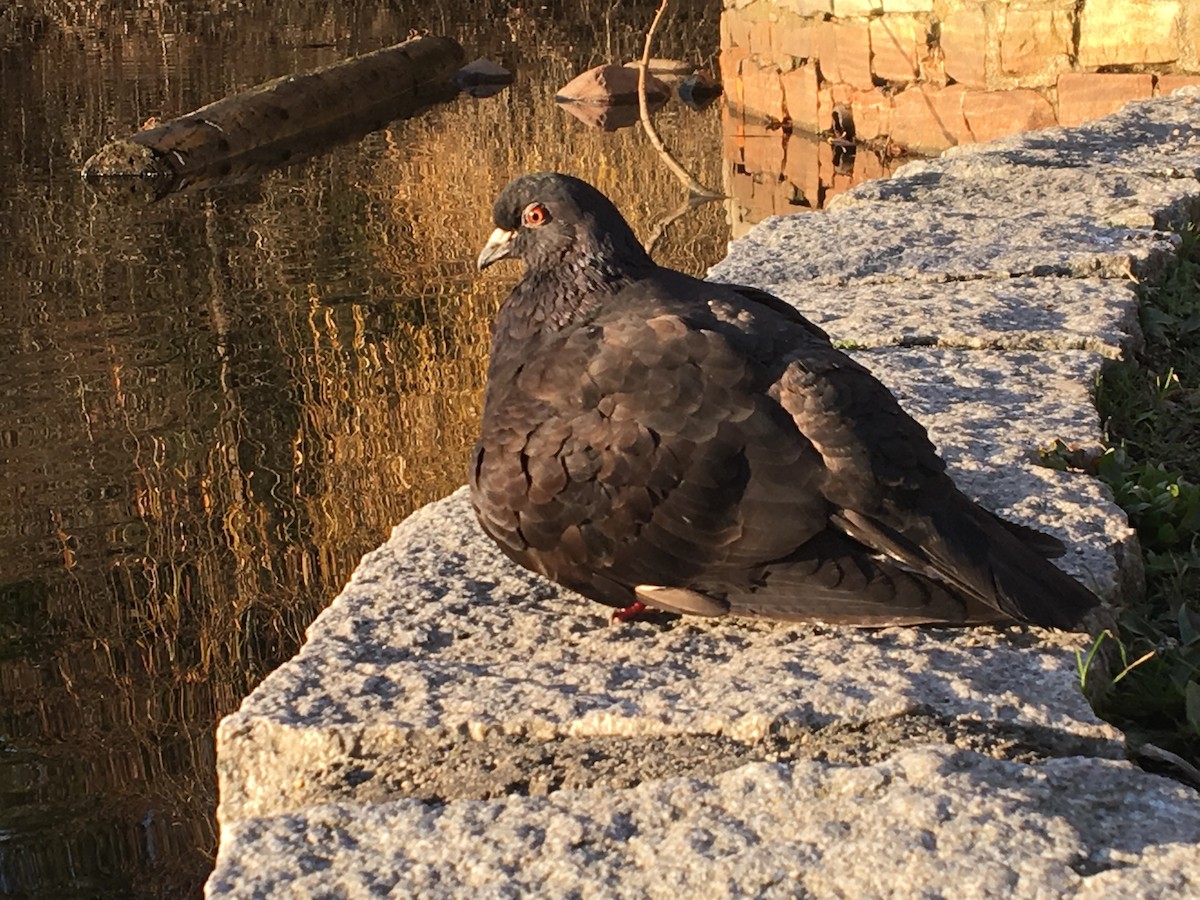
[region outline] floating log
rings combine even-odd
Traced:
[[[394,119],[404,117],[454,96],[458,89],[449,80],[464,60],[463,48],[451,38],[425,36],[304,74],[285,76],[222,99],[176,119],[153,125],[127,138],[106,145],[84,164],[83,177],[130,176],[168,179],[174,189],[182,182],[221,180],[233,172],[256,171],[313,154],[338,141],[365,134]]]

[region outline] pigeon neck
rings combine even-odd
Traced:
[[[501,314],[506,321],[502,324],[510,334],[527,336],[540,332],[555,332],[577,327],[595,318],[607,300],[632,282],[645,275],[654,265],[647,256],[637,264],[619,264],[603,256],[589,256],[565,261],[551,268],[531,268],[514,289]]]

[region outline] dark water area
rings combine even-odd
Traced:
[[[480,406],[491,317],[517,273],[505,265],[478,276],[472,263],[489,230],[491,199],[514,174],[554,167],[588,177],[613,196],[643,237],[680,206],[686,195],[637,128],[608,133],[588,129],[553,106],[553,92],[584,67],[638,55],[654,4],[513,6],[503,3],[364,2],[19,4],[0,10],[0,563],[0,895],[39,897],[198,896],[216,848],[214,726],[264,675],[296,651],[308,623],[342,587],[357,561],[411,511],[460,485]],[[445,35],[517,71],[516,84],[491,99],[461,98],[250,184],[181,193],[151,204],[81,182],[79,166],[104,142],[275,76],[310,69],[403,40],[413,28]],[[674,101],[656,119],[664,138],[702,181],[721,185],[721,110],[693,111]],[[698,274],[723,255],[729,232],[723,205],[701,206],[665,227],[657,258]],[[662,32],[656,52],[710,65],[716,53],[719,4],[679,2]]]

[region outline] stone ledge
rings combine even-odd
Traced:
[[[542,892],[638,896],[829,893],[856,895],[1004,892],[1013,896],[1176,896],[1200,890],[1200,796],[1120,762],[1121,735],[1095,717],[1078,691],[1075,652],[1086,640],[1032,629],[854,629],[685,619],[607,628],[605,610],[516,568],[481,536],[462,492],[419,511],[364,561],[341,596],[314,623],[300,655],[270,676],[218,730],[222,841],[210,897],[329,893],[360,897],[381,889],[432,896]],[[768,286],[821,315],[838,339],[854,333],[871,349],[858,354],[929,428],[963,488],[1007,515],[1063,534],[1072,548],[1062,565],[1109,596],[1137,589],[1140,555],[1124,518],[1095,480],[1033,466],[1035,447],[1056,437],[1084,444],[1100,437],[1089,390],[1104,359],[1136,346],[1128,281],[1161,272],[1175,245],[1155,228],[1177,224],[1200,208],[1200,92],[1141,104],[1084,130],[1051,129],[907,167],[894,180],[852,191],[831,215],[771,219],[735,245],[714,276]]]
[[[258,851],[238,859],[224,851],[208,888],[210,896],[393,896],[454,897],[482,891],[485,896],[758,897],[834,896],[1183,897],[1200,890],[1194,844],[1200,840],[1200,806],[1189,789],[1115,761],[1068,757],[1029,767],[946,747],[917,747],[873,765],[845,768],[816,762],[744,765],[711,778],[668,778],[625,790],[562,791],[546,796],[427,805],[411,800],[368,805],[322,804],[300,814],[247,819],[226,828],[225,841]]]
[[[1093,755],[1119,756],[1119,732],[1096,719],[1076,687],[1074,650],[1078,637],[1017,629],[886,629],[864,632],[846,628],[685,619],[608,629],[607,609],[522,572],[490,545],[474,521],[464,489],[410,517],[383,546],[366,557],[337,601],[312,624],[302,654],[266,679],[238,712],[222,721],[219,731],[222,821],[272,814],[370,789],[372,779],[390,777],[376,760],[408,755],[407,767],[425,771],[445,762],[444,744],[459,739],[505,747],[510,737],[538,743],[571,738],[722,738],[749,745],[838,723],[863,728],[913,716],[960,730],[980,722],[1051,754],[1058,744]]]

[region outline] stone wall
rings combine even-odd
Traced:
[[[816,205],[852,184],[884,174],[891,156],[902,152],[935,153],[954,145],[988,140],[1014,132],[1058,124],[1075,125],[1110,114],[1129,101],[1168,93],[1187,84],[1200,84],[1200,0],[726,0],[721,22],[721,71],[731,109],[725,132],[736,142],[727,187],[747,212],[746,221]],[[836,166],[831,149],[822,165],[813,155],[787,151],[787,132],[830,132],[876,146],[874,158],[859,156],[852,167]],[[785,157],[805,166],[805,172],[788,172],[778,157]]]
[[[797,0],[729,0],[722,16],[721,69],[731,102],[748,114],[814,133],[835,128],[835,113],[849,111],[858,141],[889,139],[905,149],[927,152],[1052,124],[1074,125],[1112,113],[1129,101],[1166,93],[1186,84],[1200,84],[1200,2],[1184,0]]]

